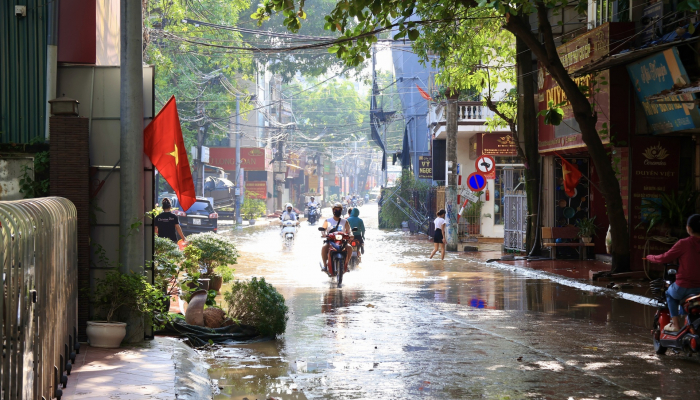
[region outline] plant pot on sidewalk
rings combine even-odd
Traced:
[[[247,222],[249,222],[249,225],[255,225],[256,220],[255,219],[251,219]]]
[[[126,335],[126,323],[120,322],[92,321],[88,321],[86,332],[90,346],[104,348],[118,348]]]
[[[214,290],[218,293],[220,293],[220,290],[223,284],[223,277],[220,275],[209,275],[208,278],[210,279],[209,284],[208,290]]]

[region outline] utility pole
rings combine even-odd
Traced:
[[[142,0],[122,0],[120,6],[120,158],[120,223],[119,250],[120,272],[143,274],[145,259],[145,244],[144,229],[131,229],[137,223],[144,221],[144,198],[143,103],[142,22]],[[145,329],[143,317],[132,311],[127,319],[127,332],[124,340],[128,343],[143,342]]]
[[[236,140],[235,144],[236,148],[235,188],[236,192],[235,196],[236,224],[241,227],[242,223],[242,218],[240,210],[242,202],[241,199],[244,194],[244,188],[241,188],[240,170],[241,162],[240,150],[241,146],[240,123],[240,99],[238,95],[236,97],[236,124],[235,128]]]
[[[451,162],[451,168],[446,169],[445,184],[446,182],[445,201],[446,199],[445,209],[447,213],[446,218],[446,238],[447,242],[446,247],[446,251],[457,251],[458,243],[458,231],[457,216],[460,207],[457,203],[457,166],[456,137],[458,128],[457,113],[457,108],[458,94],[453,94],[451,92],[446,101],[446,161],[449,166]],[[452,169],[452,173],[448,173],[448,169]]]

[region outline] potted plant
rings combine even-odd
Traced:
[[[263,200],[258,198],[259,196],[258,194],[253,192],[247,191],[245,194],[245,198],[243,203],[241,207],[241,214],[248,220],[250,225],[255,225],[255,218],[264,215],[266,211],[266,206]]]
[[[164,313],[169,310],[171,296],[177,294],[178,280],[187,265],[184,263],[185,257],[176,244],[169,239],[156,236],[154,244],[154,257],[153,261],[154,281],[154,286],[162,292],[165,298]]]
[[[595,216],[592,218],[582,218],[576,221],[576,225],[579,229],[578,235],[583,243],[589,243],[592,241],[592,237],[596,235],[597,226],[595,223]]]
[[[119,347],[126,334],[126,323],[117,321],[122,312],[135,312],[142,315],[151,321],[163,310],[164,297],[162,291],[148,283],[145,275],[134,273],[123,273],[116,269],[111,269],[104,278],[96,279],[96,285],[91,297],[93,305],[98,306],[99,314],[105,320],[88,321],[86,331],[90,345],[94,347],[113,348]]]
[[[230,282],[233,278],[233,269],[229,266],[237,263],[238,253],[234,243],[227,237],[210,232],[188,235],[189,247],[193,247],[199,250],[197,261],[202,277],[210,279],[208,289],[214,290],[218,292],[224,282]]]
[[[685,225],[688,217],[694,213],[695,204],[700,193],[694,191],[691,182],[687,182],[683,190],[669,193],[661,192],[658,198],[642,199],[642,222],[635,227],[635,229],[643,225],[647,225],[647,235],[651,236],[652,229],[657,228],[655,235],[661,236],[666,235],[678,238],[682,238],[687,236]]]

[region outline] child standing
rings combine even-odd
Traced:
[[[446,214],[446,210],[442,209],[437,213],[437,217],[434,221],[435,230],[434,237],[434,249],[430,256],[430,260],[438,251],[441,251],[441,260],[444,260],[445,250],[446,238],[444,234],[444,226],[446,222],[444,218]]]

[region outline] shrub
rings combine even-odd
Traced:
[[[419,194],[425,195],[429,189],[430,185],[415,178],[414,174],[404,168],[401,177],[396,180],[396,187],[392,188],[387,188],[382,194],[394,192],[398,186],[393,203],[387,199],[382,198],[380,213],[381,228],[396,228],[401,227],[402,222],[408,220],[408,215],[412,214],[411,209],[404,203],[414,204],[414,195]],[[399,197],[406,201],[400,200]]]
[[[206,275],[212,275],[217,274],[231,278],[233,272],[229,265],[236,264],[237,260],[239,254],[233,242],[228,238],[211,232],[188,235],[188,240],[190,243],[188,247],[194,247],[202,251],[199,257],[199,265],[202,271]]]
[[[131,273],[126,274],[115,269],[108,272],[104,278],[96,279],[96,285],[92,297],[92,303],[100,308],[101,314],[107,321],[111,323],[117,312],[125,308],[130,309],[139,313],[150,319],[162,310],[165,299],[161,291],[157,288],[149,284],[145,276],[141,274]]]
[[[184,255],[179,249],[177,245],[169,239],[165,238],[161,238],[156,236],[154,244],[155,249],[153,262],[154,270],[154,285],[164,293],[172,293],[177,285],[177,279],[181,270],[181,264],[184,259]]]
[[[254,277],[249,281],[236,281],[232,286],[230,291],[223,295],[228,308],[229,317],[243,324],[254,326],[263,336],[275,336],[285,332],[286,327],[288,308],[285,304],[284,297],[271,285],[266,282],[264,278],[258,279]]]

